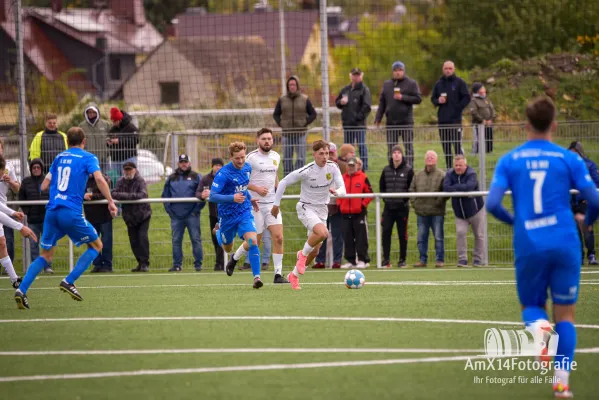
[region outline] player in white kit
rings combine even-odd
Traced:
[[[280,155],[272,149],[274,140],[272,130],[263,127],[256,135],[258,148],[247,155],[246,162],[252,169],[248,189],[253,200],[257,200],[259,211],[254,210],[253,212],[258,238],[258,245],[260,245],[264,229],[268,229],[271,235],[273,249],[274,279],[274,284],[289,283],[282,275],[283,252],[283,232],[282,217],[280,213],[276,218],[271,214],[276,190],[279,182],[278,177],[278,171],[280,163]],[[236,261],[248,253],[243,244],[237,250],[232,258]]]
[[[276,218],[279,214],[279,208],[281,200],[287,186],[301,182],[300,200],[296,206],[298,218],[308,230],[308,238],[302,250],[298,251],[296,266],[287,278],[291,284],[293,290],[300,290],[299,281],[299,275],[303,275],[306,267],[317,255],[321,244],[328,236],[326,221],[328,216],[328,205],[331,195],[344,196],[346,192],[342,175],[337,164],[328,160],[329,154],[329,144],[325,141],[319,140],[313,143],[313,156],[315,161],[308,164],[304,167],[294,171],[288,175],[279,183],[271,213]]]

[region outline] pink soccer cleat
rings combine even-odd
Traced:
[[[303,275],[305,271],[306,267],[307,256],[304,256],[301,250],[297,252],[297,260],[296,267],[299,274]]]
[[[293,291],[294,290],[301,290],[301,288],[299,284],[299,279],[292,271],[287,277],[287,279],[291,285]]]

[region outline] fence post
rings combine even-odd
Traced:
[[[473,127],[477,136],[478,142],[479,166],[479,191],[487,191],[486,160],[486,139],[485,124],[480,124]],[[484,256],[483,265],[489,265],[489,250],[488,223],[487,214],[485,213],[483,224],[484,243],[483,258]]]
[[[330,126],[329,103],[329,84],[328,67],[329,69],[328,60],[328,39],[327,16],[327,0],[320,0],[320,31],[321,41],[320,45],[321,53],[321,61],[322,107],[323,140],[330,141]]]
[[[74,267],[74,256],[73,247],[73,243],[69,238],[69,271],[72,271]]]
[[[171,137],[171,165],[174,172],[177,169],[178,165],[178,135],[174,132]]]
[[[382,265],[381,242],[381,213],[380,215],[381,207],[381,199],[377,193],[375,199],[376,211],[375,220],[375,224],[376,246],[376,263],[377,263],[376,267],[378,268]]]

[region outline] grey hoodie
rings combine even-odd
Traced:
[[[91,102],[86,107],[83,114],[84,120],[79,125],[85,132],[87,141],[86,150],[96,155],[101,164],[106,162],[108,151],[106,142],[111,125],[109,122],[101,119],[99,108],[95,103]],[[96,119],[94,121],[90,121],[86,111],[91,110],[89,109],[96,111],[97,115]]]

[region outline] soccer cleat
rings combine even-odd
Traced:
[[[291,285],[292,290],[301,290],[301,288],[299,284],[299,279],[295,274],[291,273],[287,276],[287,279]]]
[[[61,281],[61,282],[59,286],[60,290],[64,292],[69,294],[74,300],[78,301],[82,301],[83,297],[80,295],[75,286],[64,281]]]
[[[19,290],[17,289],[14,294],[14,298],[17,304],[18,309],[30,309],[30,308],[27,296]]]
[[[322,269],[326,268],[325,264],[321,262],[318,262],[311,267],[314,269]]]
[[[225,269],[228,276],[232,276],[233,274],[238,260],[235,260],[233,256],[231,256],[227,264]]]
[[[274,278],[274,284],[285,284],[290,282],[281,275],[280,274],[276,274]]]
[[[558,383],[553,385],[553,390],[555,399],[556,398],[567,399],[572,398],[574,397],[572,392],[569,389],[569,385],[564,385],[560,383]]]
[[[18,279],[14,282],[12,282],[12,286],[14,289],[18,289],[19,288],[22,281],[22,278],[16,278]]]
[[[307,256],[304,256],[301,250],[297,252],[297,258],[296,267],[300,275],[303,275],[305,271],[306,267]]]
[[[255,277],[254,279],[253,288],[258,289],[262,287],[263,285],[263,283],[259,277]]]

